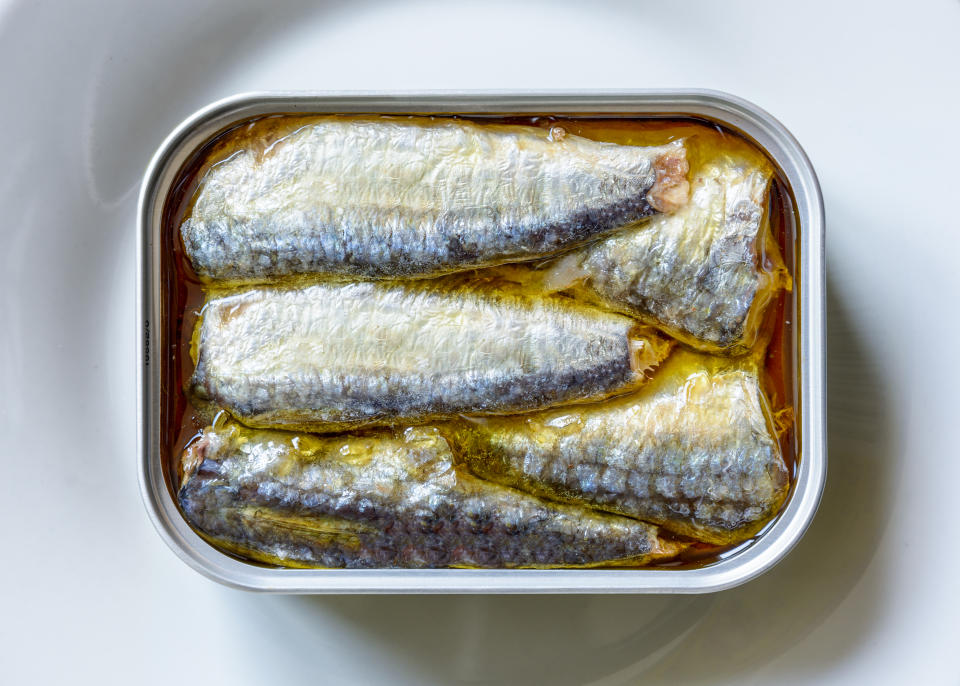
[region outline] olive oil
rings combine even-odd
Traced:
[[[799,398],[796,384],[799,284],[796,269],[799,236],[793,199],[786,178],[755,144],[739,133],[709,121],[678,116],[633,118],[559,117],[546,115],[529,117],[464,117],[480,122],[528,125],[550,129],[552,136],[576,135],[595,140],[627,145],[660,145],[683,138],[692,174],[704,160],[719,151],[731,151],[773,169],[774,177],[767,203],[767,213],[772,237],[792,278],[792,291],[780,291],[767,311],[760,340],[767,346],[764,354],[765,388],[778,421],[782,452],[793,483],[801,453],[798,427]],[[207,170],[243,148],[269,156],[274,143],[312,121],[310,116],[275,114],[242,122],[216,134],[183,166],[164,207],[162,266],[165,327],[161,332],[161,347],[166,353],[157,356],[163,368],[162,409],[164,476],[174,497],[180,486],[180,455],[210,421],[209,414],[194,406],[186,390],[193,368],[191,340],[204,300],[204,290],[186,255],[179,233],[180,224],[190,215],[196,190]],[[677,559],[660,565],[673,568],[693,568],[706,565],[749,545],[750,541],[730,547],[696,543]],[[499,267],[475,271],[469,278],[493,275]],[[513,269],[510,279],[525,272]]]

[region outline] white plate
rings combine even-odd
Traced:
[[[865,683],[957,683],[956,647],[960,592],[955,576],[960,554],[951,537],[960,467],[955,436],[958,378],[951,346],[957,340],[956,187],[960,5],[954,2],[906,11],[891,2],[858,7],[823,1],[786,6],[708,3],[485,3],[293,2],[25,2],[0,2],[0,218],[0,455],[4,457],[2,601],[0,664],[9,683],[127,681],[138,683],[256,683],[309,680],[342,683]],[[181,564],[152,530],[136,493],[134,196],[149,155],[175,123],[202,105],[235,92],[270,89],[543,88],[713,86],[746,97],[775,114],[804,142],[824,185],[829,226],[830,473],[821,511],[797,549],[775,570],[736,590],[706,597],[447,597],[289,598],[256,596],[219,587]]]

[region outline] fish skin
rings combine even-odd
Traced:
[[[772,171],[733,154],[721,154],[709,160],[693,177],[690,201],[676,212],[657,216],[587,246],[561,259],[542,279],[551,291],[575,285],[589,298],[611,309],[629,314],[700,350],[736,355],[747,353],[756,343],[765,310],[780,287],[790,288],[790,279],[764,216],[764,203]],[[769,269],[761,266],[763,257],[770,263]]]
[[[535,410],[564,403],[592,400],[631,390],[646,381],[645,372],[665,358],[672,344],[625,316],[578,304],[567,298],[534,297],[474,288],[447,288],[432,282],[326,282],[296,288],[258,288],[209,297],[195,332],[196,366],[191,385],[195,397],[221,406],[246,425],[328,432],[373,425],[418,423],[465,414],[501,414]]]
[[[562,502],[583,504],[652,522],[672,532],[716,544],[732,544],[753,537],[779,510],[788,492],[789,476],[770,417],[755,361],[751,358],[722,358],[681,350],[673,353],[648,385],[633,394],[594,405],[565,408],[513,418],[487,418],[453,423],[444,430],[461,461],[479,477]]]
[[[658,211],[672,210],[686,202],[688,166],[682,141],[656,147],[616,145],[534,127],[481,124],[456,119],[324,117],[291,133],[262,153],[244,148],[209,169],[200,183],[190,215],[180,227],[184,246],[197,274],[205,280],[261,281],[284,275],[310,273],[371,278],[423,277],[503,263],[540,258],[561,251]]]
[[[518,491],[482,481],[456,465],[448,445],[435,429],[421,427],[398,434],[320,437],[283,432],[248,429],[229,424],[206,429],[201,439],[186,450],[182,458],[184,478],[177,498],[189,523],[212,543],[257,561],[293,567],[358,568],[411,567],[541,568],[640,565],[676,555],[685,545],[659,539],[655,528],[636,520],[541,500]]]

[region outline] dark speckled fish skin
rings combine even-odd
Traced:
[[[483,124],[449,118],[366,118],[320,117],[273,144],[265,154],[243,149],[211,167],[201,181],[190,216],[180,227],[185,249],[197,273],[205,280],[253,281],[306,273],[372,278],[424,277],[479,267],[539,258],[565,250],[655,212],[675,209],[686,201],[688,190],[685,150],[681,141],[657,147],[639,147],[594,141],[536,127]]]
[[[790,278],[770,234],[764,207],[772,173],[768,168],[733,154],[718,154],[694,172],[689,203],[677,211],[654,217],[644,223],[625,229],[564,257],[545,279],[555,287],[566,287],[569,281],[581,281],[583,294],[608,308],[630,314],[701,350],[737,355],[749,352],[756,342],[764,313],[777,291],[790,285]]]
[[[599,404],[513,417],[463,421],[445,429],[461,460],[478,476],[563,502],[580,503],[656,523],[669,531],[712,543],[731,544],[751,538],[778,511],[788,493],[789,477],[770,417],[755,361],[750,358],[723,359],[682,350],[675,353],[657,372],[652,382],[636,393]]]
[[[423,423],[464,414],[503,414],[541,409],[565,403],[598,399],[637,388],[647,380],[646,373],[666,356],[671,344],[631,318],[575,303],[567,298],[537,297],[419,282],[323,283],[293,288],[257,288],[209,298],[197,327],[196,368],[191,382],[194,396],[220,406],[249,426],[328,432],[367,426]]]
[[[659,539],[655,528],[638,521],[576,507],[551,503],[477,478],[456,465],[445,439],[430,428],[407,429],[403,434],[319,438],[315,436],[256,430],[230,425],[206,429],[203,438],[185,451],[179,502],[189,522],[208,540],[232,552],[264,563],[295,567],[355,568],[426,568],[449,567],[504,568],[590,567],[600,565],[640,565],[677,554],[684,545]]]

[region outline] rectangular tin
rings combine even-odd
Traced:
[[[578,92],[465,92],[377,93],[353,92],[268,93],[241,94],[209,105],[185,120],[168,136],[149,163],[141,189],[138,212],[138,320],[140,328],[138,382],[139,478],[142,497],[155,527],[174,552],[197,571],[228,586],[252,590],[289,593],[696,593],[717,591],[737,586],[763,573],[780,561],[801,538],[817,510],[826,475],[825,413],[824,222],[822,199],[816,175],[800,145],[781,123],[751,103],[724,93],[705,90],[635,90]],[[161,459],[161,436],[162,367],[157,351],[167,350],[161,288],[161,230],[164,202],[183,164],[197,147],[232,123],[266,113],[299,113],[484,114],[490,115],[541,114],[607,116],[691,116],[715,121],[741,133],[761,147],[778,166],[792,189],[800,243],[797,257],[799,326],[796,330],[795,379],[799,394],[799,427],[802,445],[793,493],[781,516],[753,544],[719,561],[697,569],[474,570],[464,569],[303,570],[263,568],[236,560],[210,546],[188,527],[164,481]]]

